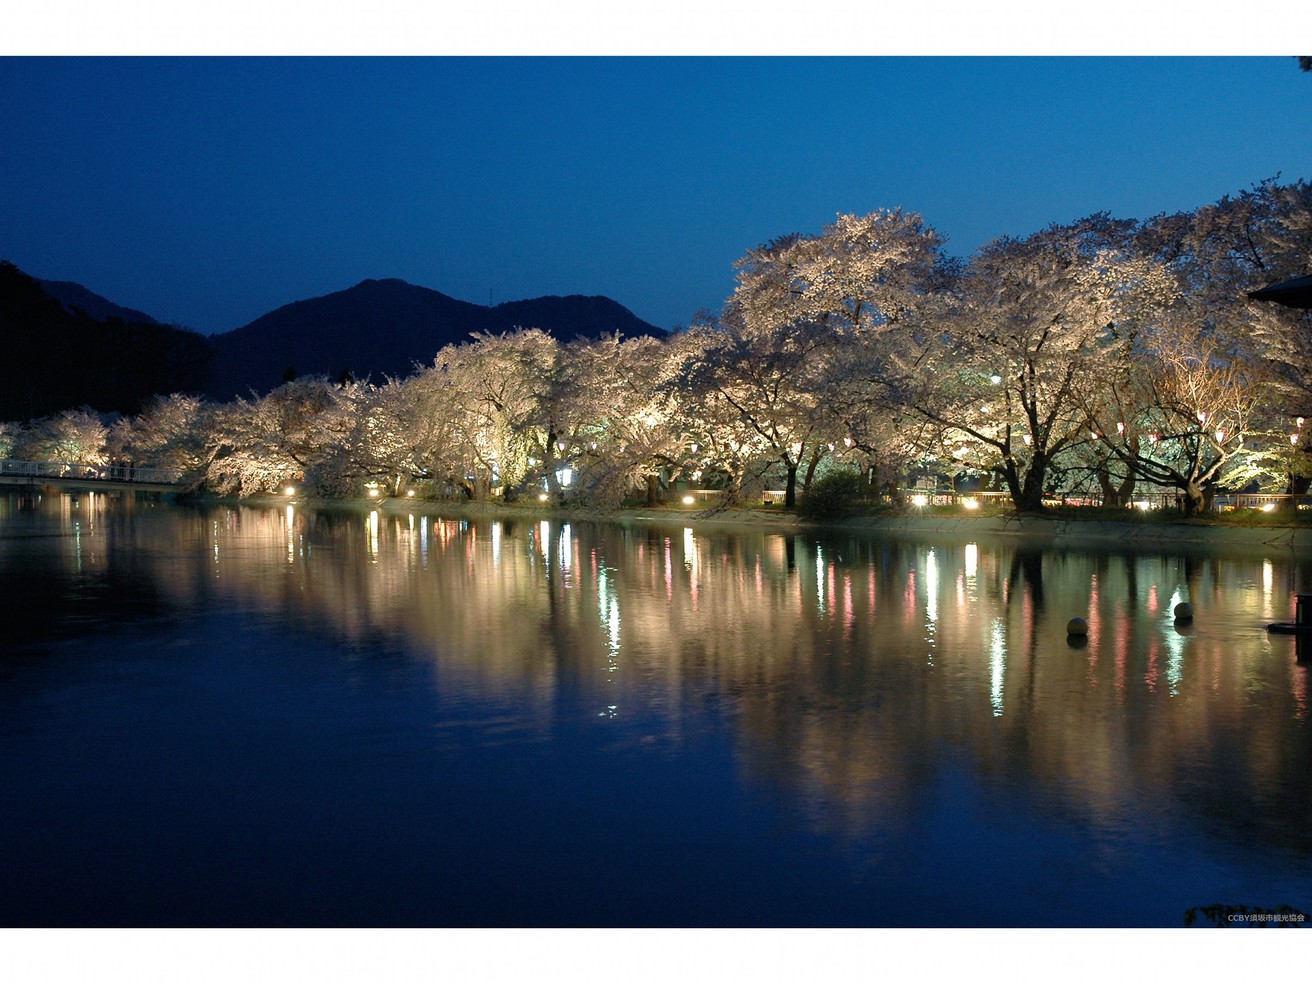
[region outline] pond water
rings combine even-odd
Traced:
[[[1312,584],[1308,561],[1283,553],[1062,552],[1004,540],[943,542],[540,520],[497,521],[285,507],[183,507],[88,495],[0,499],[0,924],[14,926],[1182,926],[1188,909],[1216,904],[1312,910],[1312,739],[1307,675],[1291,637],[1267,635],[1265,623],[1292,617],[1292,592]],[[1196,606],[1193,626],[1176,626],[1171,611],[1183,599]],[[1067,641],[1066,622],[1087,617],[1087,645]]]

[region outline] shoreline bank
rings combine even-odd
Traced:
[[[618,525],[678,526],[710,531],[756,531],[766,533],[851,533],[925,539],[988,539],[1024,541],[1030,544],[1066,548],[1121,546],[1126,547],[1247,548],[1312,551],[1312,526],[1242,526],[1208,522],[1140,523],[1059,517],[1001,515],[980,517],[927,516],[860,516],[826,522],[812,522],[795,515],[747,509],[731,509],[719,511],[636,508],[610,511],[491,503],[465,503],[407,499],[357,500],[294,500],[292,504],[317,508],[356,511],[378,510],[388,515],[414,514],[469,519],[543,520],[608,523]],[[246,504],[288,505],[289,499],[267,498],[223,501]]]

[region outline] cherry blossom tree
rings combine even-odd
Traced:
[[[142,465],[191,471],[202,467],[206,459],[206,442],[212,408],[198,397],[184,393],[158,397],[139,415],[117,421],[111,429],[109,444],[110,455],[116,460]]]
[[[1161,266],[1139,255],[1132,247],[1133,224],[1099,215],[1070,225],[1050,227],[1023,239],[1003,238],[985,246],[972,259],[953,307],[938,322],[917,327],[915,334],[904,339],[903,352],[882,381],[893,390],[895,400],[942,429],[938,439],[956,465],[980,463],[999,474],[1018,511],[1040,511],[1057,459],[1088,436],[1084,391],[1098,385],[1109,359],[1128,345],[1136,327],[1172,298],[1172,280]]]
[[[799,472],[805,489],[836,437],[834,416],[826,412],[831,380],[851,347],[860,335],[881,333],[898,323],[936,281],[944,264],[941,237],[917,215],[898,210],[840,216],[817,236],[788,235],[749,251],[738,263],[737,286],[720,318],[694,331],[697,345],[688,351],[682,368],[690,387],[744,431],[768,450],[785,472],[785,508],[795,507]],[[744,449],[749,444],[739,436],[733,442]]]
[[[302,377],[289,382],[256,400],[239,399],[216,410],[207,440],[205,485],[209,489],[223,495],[246,495],[277,492],[288,483],[302,481],[340,445],[354,423],[350,411],[339,390],[324,377]]]
[[[561,453],[576,474],[572,483],[575,494],[588,504],[600,507],[616,507],[632,489],[644,485],[649,503],[659,502],[663,483],[684,467],[688,442],[684,420],[669,384],[672,371],[672,343],[648,336],[625,341],[611,335],[593,342],[579,341],[569,346],[566,354],[573,365],[574,392],[570,395],[567,418],[572,422]]]
[[[107,463],[106,447],[109,431],[101,417],[91,409],[85,408],[69,410],[34,421],[19,433],[11,452],[23,460],[61,462],[99,466]]]
[[[1287,492],[1305,494],[1312,479],[1312,457],[1302,458],[1309,450],[1301,440],[1288,445],[1289,427],[1295,418],[1312,416],[1312,312],[1246,298],[1249,291],[1312,271],[1312,184],[1301,180],[1285,185],[1271,178],[1243,191],[1193,211],[1155,217],[1143,226],[1144,246],[1171,266],[1185,288],[1185,300],[1197,325],[1204,331],[1219,333],[1241,347],[1244,362],[1262,361],[1267,367],[1265,386],[1268,422],[1257,430],[1267,434],[1258,448],[1267,460],[1284,462],[1275,468],[1284,478]]]
[[[1186,516],[1206,509],[1223,480],[1241,487],[1257,474],[1257,458],[1248,452],[1250,440],[1260,424],[1272,381],[1263,364],[1240,343],[1189,323],[1169,323],[1142,338],[1143,362],[1138,369],[1110,382],[1107,408],[1116,407],[1117,422],[1096,424],[1096,439],[1133,473],[1156,484],[1178,489]]]
[[[0,421],[0,460],[11,458],[22,428],[18,423]]]
[[[469,498],[480,499],[497,490],[510,498],[542,483],[554,491],[562,464],[561,438],[568,439],[567,398],[572,382],[570,367],[556,338],[533,328],[503,335],[475,334],[467,344],[446,347],[437,354],[426,385],[444,401],[454,420],[448,457],[451,481]]]

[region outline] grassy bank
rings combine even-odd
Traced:
[[[1063,547],[1120,545],[1154,547],[1186,545],[1228,548],[1244,546],[1283,549],[1312,549],[1312,518],[1290,513],[1235,512],[1189,518],[1163,511],[1081,508],[1054,509],[1042,515],[1020,515],[1001,511],[981,514],[956,507],[924,507],[903,512],[883,511],[815,522],[777,507],[707,509],[704,505],[624,508],[615,510],[561,507],[539,503],[459,502],[418,499],[305,500],[271,496],[237,500],[207,500],[232,504],[278,506],[303,505],[336,510],[441,516],[448,518],[593,521],[627,525],[688,526],[698,529],[751,529],[773,532],[821,531],[826,530],[940,539],[1015,538]]]
[[[396,498],[378,503],[362,503],[367,508],[378,507],[389,513],[416,513],[474,518],[565,519],[632,524],[689,526],[700,529],[755,529],[769,531],[827,530],[936,537],[991,537],[1020,538],[1066,546],[1120,544],[1168,545],[1173,543],[1224,546],[1246,545],[1312,549],[1312,522],[1294,514],[1228,513],[1198,518],[1123,509],[1054,509],[1050,514],[1021,516],[1004,512],[982,515],[951,507],[920,509],[903,513],[884,512],[813,522],[778,508],[741,508],[716,510],[681,506],[627,508],[618,510],[572,509],[533,504],[455,503]]]

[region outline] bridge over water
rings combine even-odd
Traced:
[[[41,487],[52,487],[76,491],[103,491],[111,489],[167,493],[177,493],[186,490],[194,473],[178,469],[152,468],[118,464],[103,466],[72,462],[35,462],[4,459],[0,461],[0,486]]]

